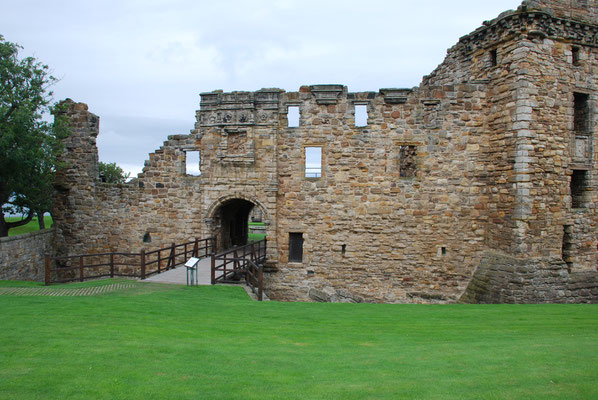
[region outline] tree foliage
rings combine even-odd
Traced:
[[[124,184],[129,177],[130,177],[130,173],[125,173],[122,168],[114,163],[109,163],[99,162],[98,166],[100,178],[105,179],[105,182],[110,183]]]
[[[67,123],[59,117],[57,122],[49,123],[43,119],[43,114],[52,111],[50,104],[52,93],[49,89],[57,80],[48,73],[48,67],[42,64],[32,57],[19,58],[20,46],[7,41],[0,34],[0,204],[2,208],[0,215],[0,237],[7,236],[10,228],[22,225],[30,221],[36,213],[39,217],[51,209],[52,186],[57,164],[57,157],[61,150],[61,141],[68,133]],[[15,222],[6,222],[4,215],[8,213],[23,213],[23,220]]]

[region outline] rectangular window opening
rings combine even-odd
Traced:
[[[289,233],[289,262],[303,262],[303,233]]]
[[[299,123],[300,115],[299,106],[288,106],[287,113],[288,127],[299,127]]]
[[[497,66],[498,64],[497,48],[489,52],[490,66],[493,67]]]
[[[590,120],[589,99],[589,95],[584,93],[574,93],[574,131],[577,133],[588,133],[590,130]]]
[[[185,164],[186,162],[186,175],[197,176],[201,175],[200,166],[200,151],[186,151],[185,153],[186,159]]]
[[[584,205],[584,193],[586,189],[587,185],[587,171],[583,170],[573,170],[570,183],[570,188],[572,201],[571,208],[582,208]]]
[[[575,66],[579,66],[580,56],[580,48],[576,46],[572,46],[571,53],[572,51],[572,64]]]
[[[322,171],[322,147],[305,147],[305,177],[310,178],[320,178]]]
[[[361,105],[357,104],[356,106],[355,104],[355,126],[358,127],[363,127],[367,126],[368,122],[368,116],[367,105]]]
[[[416,150],[416,146],[412,145],[403,145],[399,147],[399,165],[400,177],[405,178],[415,177],[417,170]]]

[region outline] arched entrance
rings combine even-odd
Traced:
[[[211,221],[211,227],[212,235],[217,236],[218,246],[218,251],[222,251],[234,247],[246,244],[248,241],[248,235],[249,231],[248,226],[250,215],[254,207],[258,207],[262,213],[265,213],[264,209],[254,202],[240,196],[230,197],[221,199],[213,204],[208,213],[208,217]]]

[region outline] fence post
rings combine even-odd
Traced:
[[[198,249],[199,244],[199,240],[196,236],[195,240],[193,252],[193,255],[191,256],[198,258],[198,253],[199,247]]]
[[[110,278],[114,278],[114,253],[110,253]]]
[[[211,284],[214,285],[215,283],[215,253],[212,253],[211,258]]]
[[[158,261],[157,259],[158,269],[158,273],[161,273],[161,252],[159,249],[157,253]]]
[[[80,256],[80,267],[79,265],[80,273],[80,282],[83,282],[84,280],[84,261],[83,256]]]
[[[263,297],[263,267],[258,267],[258,300],[261,301],[262,301]]]
[[[47,254],[45,256],[45,284],[47,287],[50,283],[51,277],[51,270],[50,272],[51,264],[50,256],[51,255]]]
[[[212,253],[215,254],[216,254],[217,250],[217,237],[213,237],[212,246]]]
[[[175,243],[171,243],[171,255],[170,268],[168,269],[172,269],[175,268],[176,260],[176,256],[175,251],[176,253],[175,247]]]
[[[145,251],[143,248],[140,253],[141,265],[141,278],[142,280],[145,279],[146,270],[145,259]]]

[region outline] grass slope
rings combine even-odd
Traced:
[[[9,236],[14,236],[26,233],[32,232],[39,231],[39,225],[38,218],[34,217],[30,222],[25,225],[20,226],[9,230]],[[51,215],[44,216],[44,220],[46,228],[50,228],[53,222]],[[6,222],[13,222],[20,221],[22,217],[6,217]]]
[[[598,398],[598,307],[591,305],[397,305],[252,302],[239,287],[185,287],[141,283],[145,290],[124,291],[93,297],[0,297],[0,319],[3,325],[0,340],[0,399],[87,399],[91,398],[162,399],[369,399],[581,399]]]

